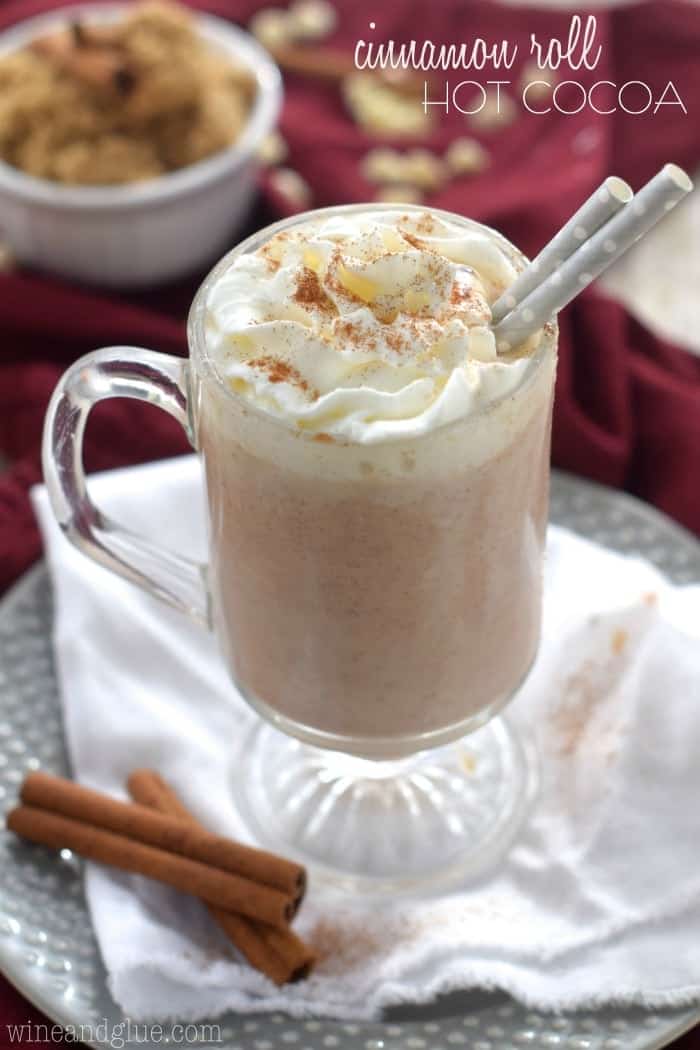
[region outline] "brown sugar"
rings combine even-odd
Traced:
[[[68,184],[109,185],[149,179],[192,164],[230,146],[243,130],[257,89],[253,72],[211,48],[199,33],[197,23],[187,8],[169,0],[149,0],[130,5],[125,15],[113,23],[72,22],[47,35],[34,38],[27,46],[0,57],[0,159],[34,176]]]

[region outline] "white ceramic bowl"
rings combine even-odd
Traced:
[[[269,54],[249,35],[226,22],[208,15],[197,15],[201,35],[214,46],[246,65],[257,78],[258,92],[243,133],[232,146],[186,168],[140,183],[100,187],[69,186],[30,176],[0,161],[0,232],[18,260],[61,275],[103,285],[125,287],[147,286],[173,279],[214,261],[232,242],[232,237],[244,218],[255,193],[258,145],[276,124],[282,97],[281,76]],[[79,4],[24,21],[0,34],[0,55],[17,49],[36,36],[77,18],[98,22],[113,21],[123,15],[124,5]]]

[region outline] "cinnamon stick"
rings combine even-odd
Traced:
[[[288,969],[289,975],[288,982],[294,982],[308,976],[315,964],[316,956],[312,948],[308,945],[289,927],[273,927],[253,921],[255,928],[262,932],[266,945],[280,956]]]
[[[7,827],[21,837],[58,849],[67,848],[88,859],[126,871],[149,877],[200,898],[211,905],[280,927],[286,926],[293,913],[293,905],[289,897],[279,891],[214,867],[137,841],[71,817],[26,805],[19,805],[7,815]]]
[[[308,975],[315,961],[313,951],[289,928],[276,929],[267,925],[215,907],[208,906],[211,915],[235,946],[253,966],[279,985],[298,980]],[[195,818],[181,801],[173,789],[154,770],[137,770],[129,776],[127,786],[133,799],[162,813],[195,823]]]
[[[139,769],[131,773],[127,780],[127,788],[131,797],[135,802],[148,807],[163,814],[172,816],[191,823],[196,823],[196,818],[187,808],[176,793],[165,781],[157,771],[149,769]]]
[[[103,88],[114,88],[121,93],[127,93],[135,84],[135,78],[124,58],[116,48],[92,46],[88,43],[80,25],[76,24],[70,31],[63,31],[40,37],[32,41],[30,47],[35,53],[43,56],[60,68],[92,86]]]
[[[89,46],[118,48],[123,45],[123,23],[97,23],[90,21],[85,22],[77,20],[71,23],[70,29],[74,38],[82,46]]]
[[[282,71],[334,84],[359,71],[351,54],[337,48],[284,44],[269,49],[273,57]],[[428,74],[421,75],[412,70],[397,69],[384,70],[379,69],[370,71],[377,81],[391,87],[400,94],[423,99],[426,81],[431,86],[435,79]]]
[[[23,784],[20,797],[25,804],[73,818],[171,853],[177,854],[275,889],[290,897],[296,911],[305,891],[307,877],[302,866],[263,850],[257,849],[211,833],[195,822],[189,814],[184,820],[181,814],[171,816],[144,806],[117,800],[71,781],[41,772],[33,772],[28,775]]]

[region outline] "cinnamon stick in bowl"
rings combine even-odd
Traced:
[[[35,39],[31,44],[31,50],[45,57],[57,67],[73,75],[92,87],[116,89],[118,93],[125,94],[134,86],[136,78],[123,56],[116,48],[87,45],[80,24],[76,23],[70,31],[61,31]]]

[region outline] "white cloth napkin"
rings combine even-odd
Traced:
[[[515,728],[532,732],[541,758],[541,789],[533,813],[502,866],[479,882],[444,897],[372,906],[363,900],[333,897],[313,886],[296,924],[299,932],[322,950],[318,969],[309,980],[279,990],[233,956],[199,903],[147,880],[87,865],[87,897],[113,994],[126,1013],[137,1019],[196,1019],[225,1011],[285,1010],[293,1014],[369,1019],[389,1004],[426,1001],[441,992],[473,986],[504,989],[534,1008],[557,1008],[635,1001],[655,1008],[700,998],[700,880],[698,820],[700,777],[700,587],[673,588],[646,562],[619,556],[552,526],[548,540],[544,637],[536,668],[509,712]],[[246,840],[246,831],[230,800],[233,749],[254,716],[233,693],[210,635],[79,554],[64,541],[53,521],[44,489],[33,491],[56,594],[55,643],[68,746],[77,780],[121,796],[126,777],[136,766],[154,766],[172,783],[208,827]],[[199,463],[191,457],[97,476],[90,483],[97,503],[129,526],[192,556],[205,557],[204,518]]]

